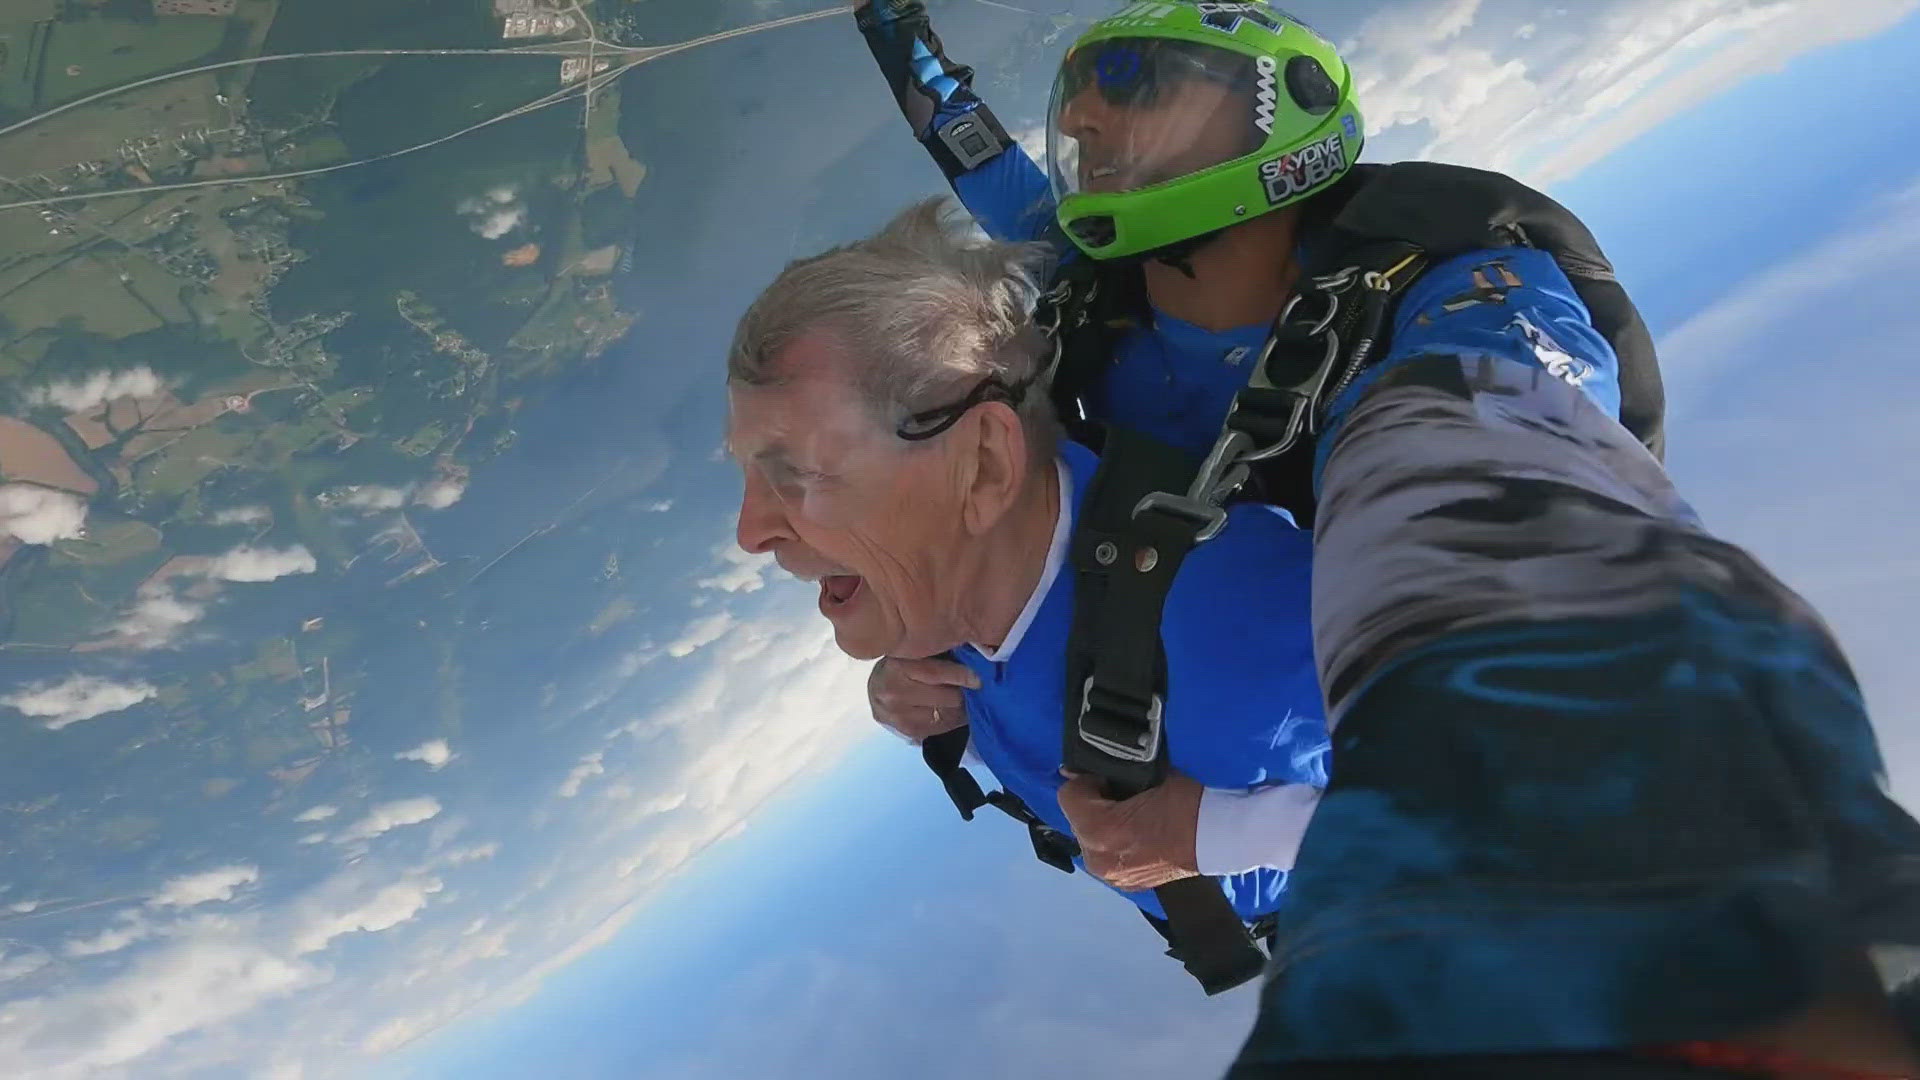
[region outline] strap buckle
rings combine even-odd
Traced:
[[[1246,482],[1248,471],[1244,454],[1253,442],[1242,432],[1229,428],[1222,433],[1198,471],[1185,495],[1168,492],[1150,492],[1139,500],[1132,512],[1135,519],[1150,512],[1162,512],[1188,523],[1193,528],[1195,545],[1212,539],[1226,523],[1224,500]]]
[[[1076,869],[1073,859],[1080,853],[1079,845],[1071,836],[1035,819],[1028,823],[1030,838],[1036,857],[1042,862],[1065,873],[1073,874]]]
[[[1096,686],[1092,675],[1085,680],[1077,727],[1080,739],[1090,746],[1116,759],[1136,764],[1150,764],[1158,758],[1161,748],[1164,701],[1162,694],[1154,693],[1143,711],[1138,703],[1118,696]],[[1089,719],[1099,728],[1104,731],[1089,731]]]
[[[1227,521],[1223,503],[1247,482],[1252,464],[1276,457],[1293,447],[1303,432],[1310,432],[1324,391],[1340,360],[1340,336],[1333,326],[1341,308],[1341,295],[1361,277],[1355,269],[1315,281],[1315,292],[1325,297],[1326,309],[1310,323],[1294,318],[1308,292],[1292,297],[1253,365],[1246,388],[1236,395],[1220,433],[1186,493],[1154,492],[1143,497],[1133,510],[1136,517],[1155,510],[1192,524],[1196,545],[1214,538]],[[1322,339],[1322,354],[1305,375],[1285,383],[1274,382],[1269,368],[1274,355],[1286,332],[1298,333],[1304,340]],[[1268,436],[1263,445],[1255,436]]]

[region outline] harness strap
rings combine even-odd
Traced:
[[[1073,534],[1069,558],[1076,576],[1076,605],[1067,647],[1066,710],[1062,757],[1066,768],[1101,778],[1110,797],[1127,799],[1163,782],[1169,765],[1163,727],[1167,669],[1159,631],[1165,600],[1185,556],[1200,540],[1195,522],[1140,506],[1151,492],[1184,488],[1197,466],[1187,455],[1131,431],[1111,428]],[[1166,933],[1176,955],[1210,996],[1258,977],[1266,960],[1214,877],[1194,876],[1162,885],[1154,891],[1166,915]]]
[[[1091,423],[1083,399],[1114,360],[1120,335],[1132,322],[1124,310],[1123,281],[1085,258],[1067,262],[1059,269],[1052,287],[1042,299],[1034,316],[1037,324],[1048,328],[1059,349],[1059,358],[1048,385],[1056,413],[1072,437],[1098,450],[1099,428]]]
[[[961,764],[970,738],[969,727],[963,726],[925,739],[922,743],[923,760],[940,781],[964,820],[971,821],[975,811],[984,806],[993,806],[1027,827],[1036,857],[1043,863],[1070,874],[1076,869],[1073,861],[1080,853],[1079,846],[1070,835],[1052,827],[1036,815],[1016,796],[1003,790],[985,792],[967,769]]]

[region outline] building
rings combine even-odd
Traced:
[[[515,39],[561,36],[573,30],[577,23],[573,15],[567,13],[545,10],[534,10],[506,15],[502,38]]]
[[[156,16],[177,15],[230,16],[235,13],[236,0],[154,0],[153,9]]]
[[[583,57],[574,57],[562,60],[560,76],[563,85],[578,81],[587,75],[589,61]],[[602,59],[593,63],[592,70],[595,75],[603,73],[611,68],[611,61]]]

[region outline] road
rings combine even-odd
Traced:
[[[844,13],[852,8],[842,6],[737,28],[666,46],[608,46],[609,51],[627,58],[621,64],[600,75],[590,75],[586,80],[445,136],[372,157],[315,168],[249,176],[222,178],[63,195],[0,203],[0,212],[172,191],[282,181],[320,175],[389,160],[432,148],[492,125],[569,100],[577,93],[588,95],[644,63],[709,44]],[[70,108],[170,78],[249,63],[320,56],[371,55],[527,55],[534,49],[545,50],[540,55],[587,55],[555,51],[565,46],[578,50],[579,40],[523,48],[490,50],[355,50],[288,55],[227,62],[130,83],[59,107],[0,130],[0,137]]]
[[[141,79],[76,99],[0,128],[0,138],[70,110],[151,85],[205,73],[256,64],[331,57],[382,56],[458,56],[467,55],[588,57],[590,72],[592,59],[597,52],[627,56],[637,63],[738,36],[770,30],[851,11],[851,6],[842,6],[741,27],[668,46],[616,46],[601,40],[577,2],[573,3],[589,30],[588,37],[520,46],[483,49],[382,49],[328,50],[254,57],[209,64]]]

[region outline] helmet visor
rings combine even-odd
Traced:
[[[1069,53],[1056,79],[1049,110],[1048,145],[1049,171],[1056,201],[1075,194],[1127,192],[1174,180],[1252,153],[1262,146],[1273,123],[1275,96],[1280,90],[1275,62],[1212,46],[1169,39],[1123,38],[1092,42]]]

